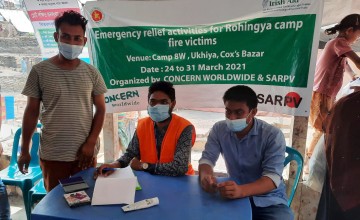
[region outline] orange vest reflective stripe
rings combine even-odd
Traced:
[[[192,141],[191,146],[193,146],[196,137],[195,128],[190,122],[185,119],[174,114],[172,114],[172,118],[168,127],[161,145],[160,159],[158,161],[157,153],[155,136],[154,127],[154,123],[150,117],[145,118],[138,121],[138,125],[136,131],[139,142],[139,146],[141,158],[141,162],[152,163],[168,163],[174,161],[174,155],[178,139],[183,131],[187,126],[192,125],[193,127],[192,137]],[[191,175],[195,174],[195,173],[189,160],[189,163],[187,175]]]

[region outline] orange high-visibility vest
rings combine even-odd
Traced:
[[[157,152],[155,136],[154,127],[154,123],[150,117],[145,118],[138,121],[138,125],[136,131],[139,142],[139,146],[141,158],[142,162],[150,163],[154,164],[159,162],[160,163],[168,163],[174,161],[174,155],[178,139],[183,131],[187,126],[192,125],[193,127],[191,148],[195,141],[196,135],[194,126],[190,122],[185,119],[174,114],[172,114],[172,118],[168,127],[161,145],[160,159],[158,159]],[[189,160],[187,175],[194,175],[195,173],[191,164]]]

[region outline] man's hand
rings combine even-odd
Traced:
[[[135,157],[131,160],[130,165],[133,170],[142,171],[143,169],[142,170],[142,165],[139,159]]]
[[[77,158],[79,162],[79,167],[83,170],[88,168],[92,165],[94,154],[95,143],[92,144],[92,143],[85,142],[79,149],[79,150],[77,153]]]
[[[21,152],[20,156],[19,157],[17,162],[18,164],[19,171],[23,174],[24,174],[28,173],[28,169],[30,161],[31,161],[31,157],[29,153],[30,152]]]
[[[245,197],[243,190],[242,190],[240,185],[233,181],[224,181],[226,182],[219,183],[217,186],[219,190],[221,196],[225,198],[232,199],[241,198]]]
[[[215,177],[211,175],[208,175],[201,177],[201,187],[207,192],[211,193],[215,193],[217,190],[217,181]]]
[[[106,177],[112,174],[115,170],[114,168],[120,168],[120,167],[117,162],[116,164],[114,161],[114,163],[108,164],[104,164],[99,167],[95,170],[93,178],[95,179],[99,176],[104,176]]]

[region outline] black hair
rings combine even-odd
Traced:
[[[359,30],[360,30],[360,14],[352,14],[348,15],[344,18],[338,24],[331,28],[329,28],[325,30],[325,34],[329,35],[334,34],[339,31],[344,31],[349,28],[353,28],[354,31]]]
[[[172,102],[173,101],[175,100],[175,89],[173,88],[173,84],[169,82],[163,81],[158,81],[153,83],[152,83],[149,88],[148,93],[148,101],[150,98],[151,94],[157,91],[159,91],[163,92],[168,95]]]
[[[250,110],[256,108],[258,103],[257,96],[255,92],[250,87],[242,85],[238,85],[230,88],[226,91],[223,97],[224,104],[227,101],[246,102],[246,103]]]
[[[55,24],[56,32],[58,32],[61,24],[64,23],[75,26],[76,25],[80,25],[84,31],[85,34],[86,29],[87,19],[77,12],[72,10],[70,10],[64,12],[55,18]]]

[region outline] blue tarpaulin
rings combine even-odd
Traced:
[[[6,96],[4,97],[5,101],[6,117],[5,119],[7,120],[11,119],[15,119],[15,115],[14,102],[14,96]]]

